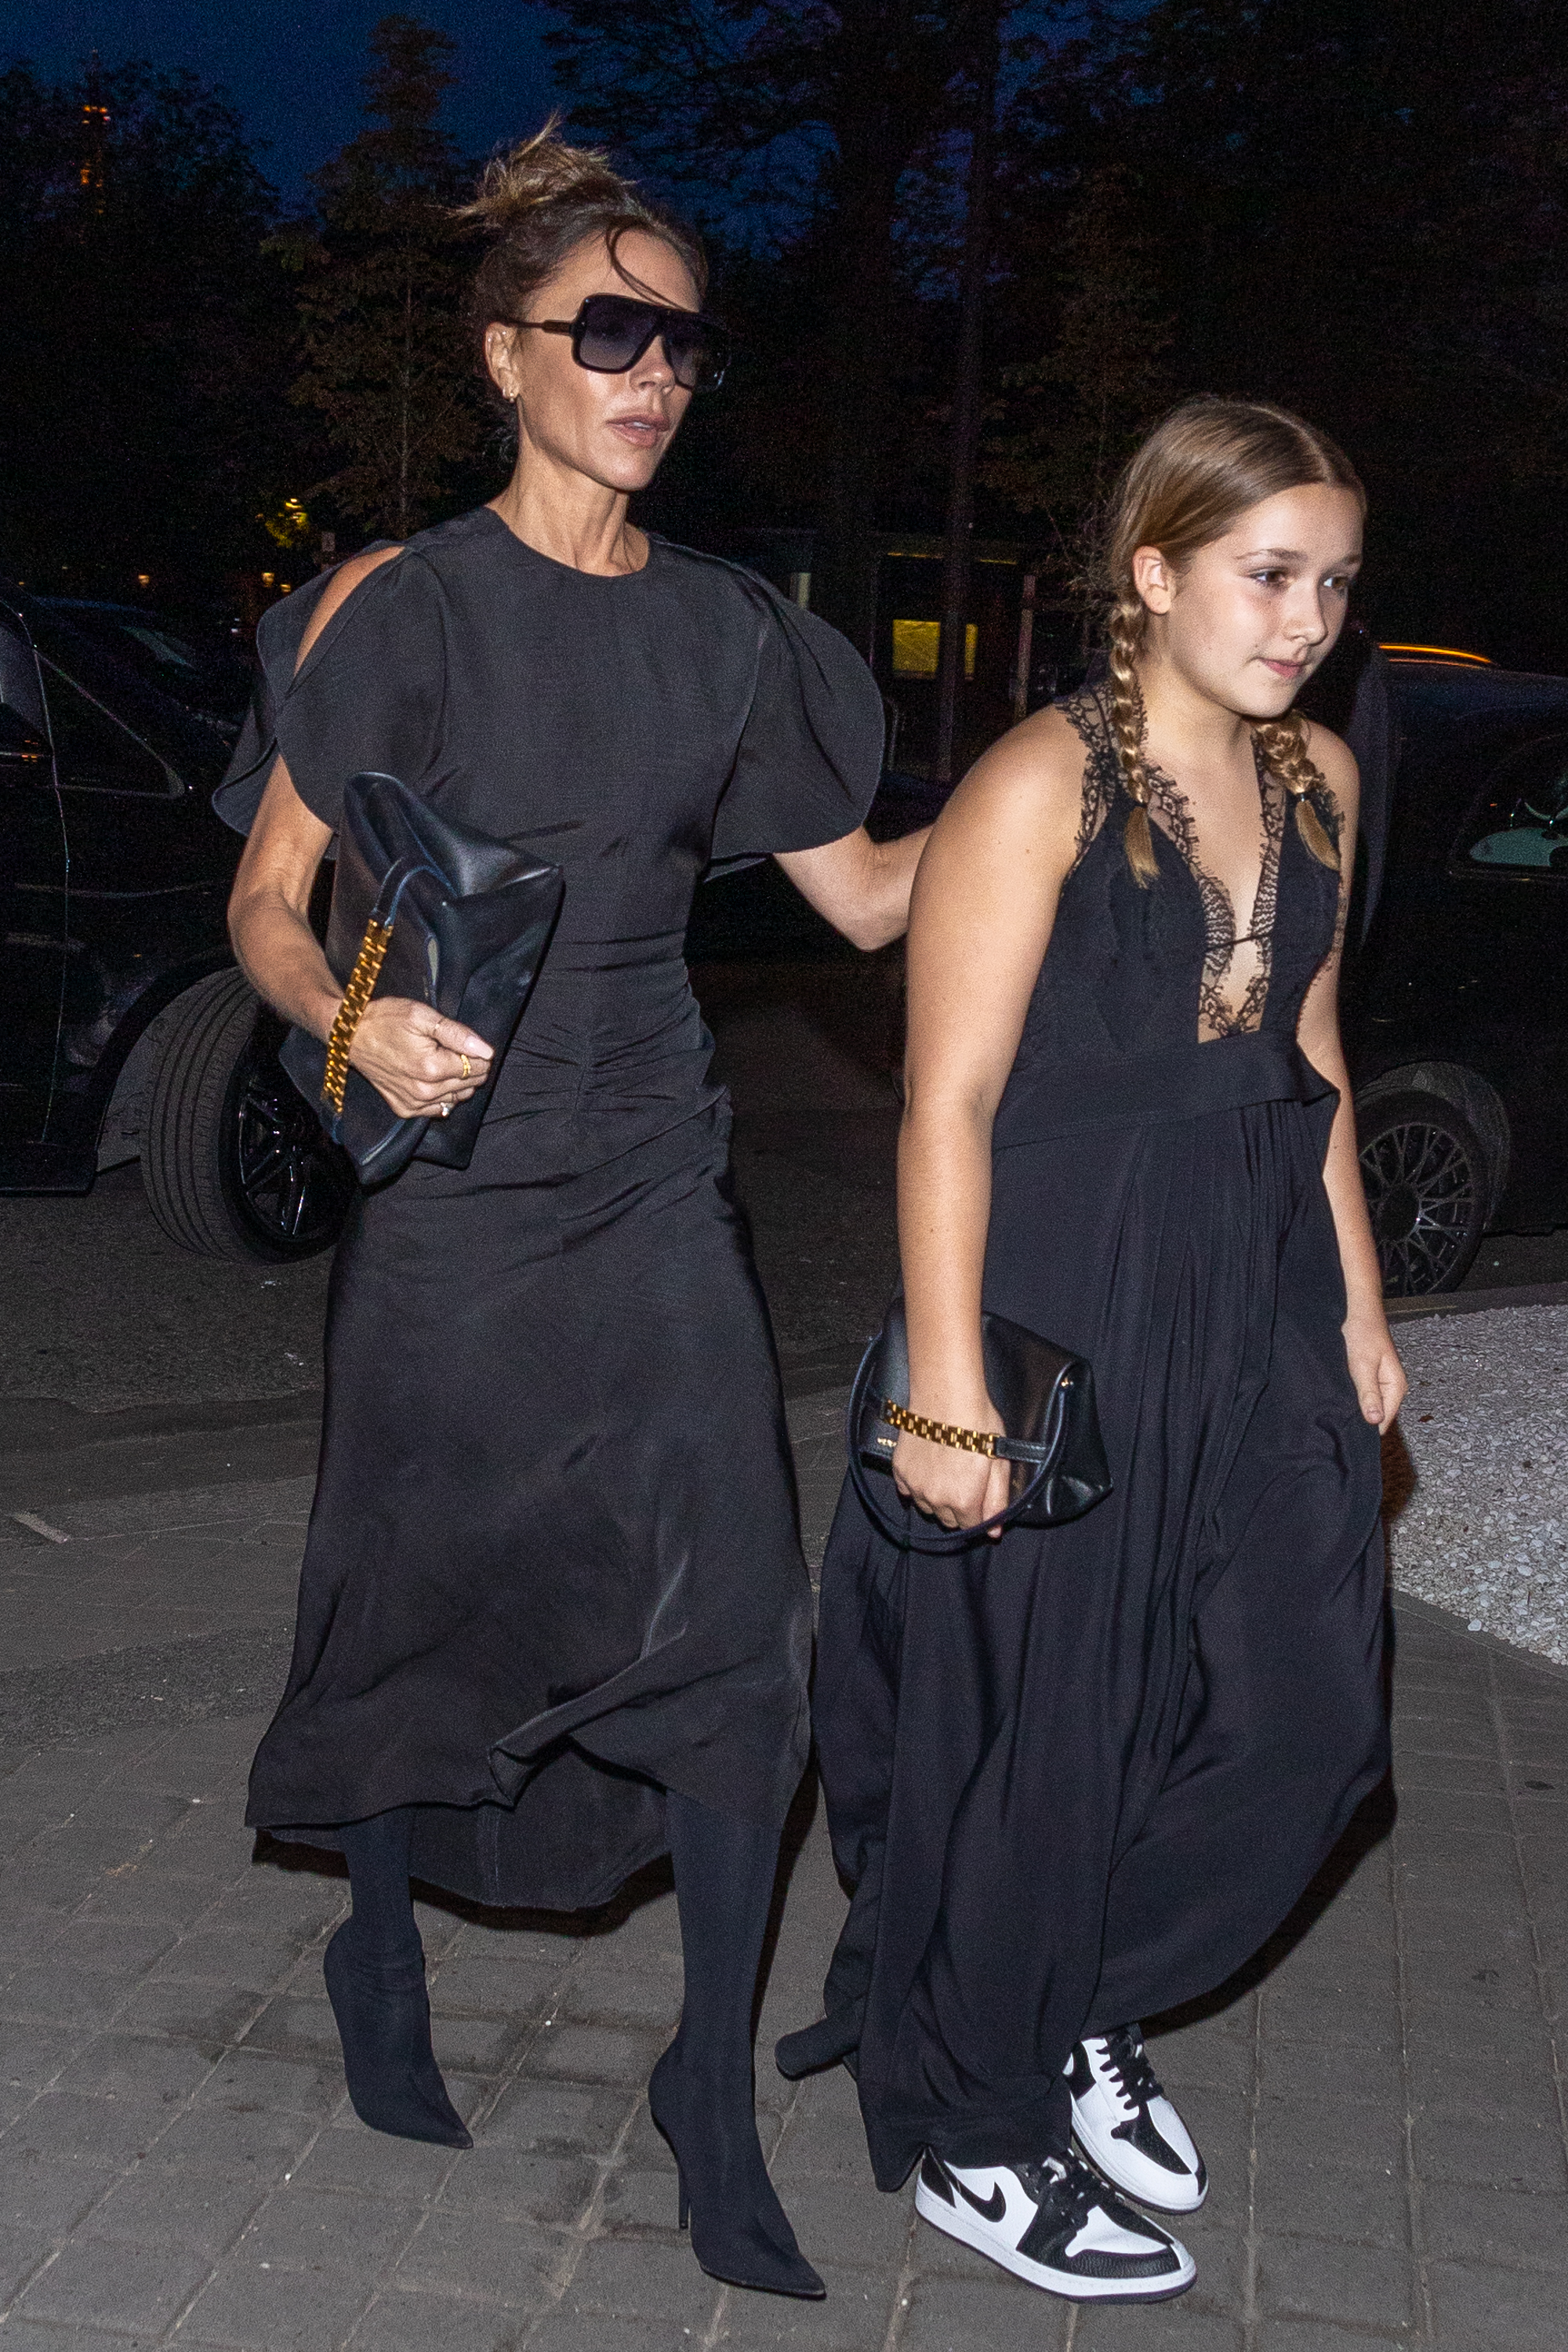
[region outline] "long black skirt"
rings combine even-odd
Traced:
[[[664,1790],[769,1824],[782,1822],[806,1757],[810,1604],[772,1332],[727,1175],[728,1108],[721,1102],[587,1169],[541,1182],[516,1171],[550,1161],[551,1126],[521,1118],[488,1121],[469,1171],[416,1164],[386,1190],[362,1198],[338,1254],[329,1306],[324,1443],[302,1573],[294,1657],[283,1701],[253,1765],[247,1820],[277,1834],[331,1847],[334,1827],[395,1807],[416,1805],[416,1875],[487,1903],[574,1907],[605,1901],[637,1866],[665,1849]]]
[[[1063,2071],[1075,2041],[1210,1990],[1245,1961],[1288,1912],[1387,1762],[1380,1657],[1384,1603],[1378,1436],[1358,1411],[1341,1333],[1345,1297],[1321,1168],[1334,1100],[1298,1068],[1290,1097],[1030,1136],[996,1153],[986,1305],[1090,1358],[1116,1490],[1081,1521],[938,1558],[899,1549],[879,1533],[847,1486],[828,1545],[823,1587],[816,1727],[836,1856],[855,1894],[826,1988],[827,2010],[858,2024],[858,2084],[876,2178],[895,2189],[927,2145],[961,2165],[1035,2158],[1067,2147],[1070,2105]],[[1208,1087],[1284,1064],[1248,1040],[1200,1049]]]

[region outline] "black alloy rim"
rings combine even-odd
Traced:
[[[1460,1142],[1442,1127],[1412,1119],[1391,1127],[1370,1139],[1361,1150],[1360,1159],[1385,1293],[1401,1297],[1440,1291],[1459,1269],[1480,1212],[1479,1172]]]
[[[230,1135],[239,1202],[258,1240],[283,1255],[309,1255],[336,1238],[356,1184],[351,1161],[326,1134],[315,1114],[286,1075],[268,1040],[258,1034],[242,1064],[232,1104]]]

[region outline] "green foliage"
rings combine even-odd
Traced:
[[[371,34],[372,68],[365,79],[367,127],[314,177],[321,225],[318,236],[297,227],[279,243],[284,260],[298,274],[302,369],[289,388],[293,402],[320,415],[331,448],[345,461],[312,488],[375,531],[404,539],[427,520],[457,469],[478,450],[484,428],[461,320],[471,258],[462,251],[449,215],[464,180],[455,150],[437,121],[456,45],[445,34],[401,14],[382,18]]]

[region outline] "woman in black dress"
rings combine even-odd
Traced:
[[[939,1559],[887,1541],[847,1487],[825,1565],[816,1726],[837,1854],[856,1893],[826,1988],[826,2020],[780,2045],[787,2073],[853,2053],[876,2179],[891,2190],[920,2163],[919,2211],[1037,2285],[1070,2297],[1168,2297],[1194,2275],[1183,2246],[1116,2194],[1179,2213],[1203,2201],[1203,2161],[1150,2069],[1137,2021],[1220,1984],[1279,1924],[1384,1769],[1379,1443],[1405,1387],[1383,1310],[1335,1012],[1338,946],[1355,837],[1356,770],[1342,743],[1289,713],[1295,691],[1334,643],[1360,554],[1363,498],[1343,456],[1300,421],[1268,407],[1198,401],[1169,417],[1131,465],[1113,519],[1110,680],[1029,719],[982,759],[941,818],[917,879],[910,942],[910,1040],[899,1192],[913,1410],[949,1436],[900,1435],[893,1468],[903,1495],[952,1529],[1003,1508],[1007,1467],[951,1439],[1000,1429],[981,1360],[982,1305],[1090,1360],[1115,1491],[1079,1522],[1044,1532],[1016,1528]]]
[[[654,2116],[677,2151],[699,2259],[719,2276],[785,2293],[821,2294],[766,2176],[753,2122],[750,2014],[782,1823],[805,1761],[810,1612],[771,1330],[727,1177],[728,1108],[681,957],[693,887],[712,865],[774,854],[810,900],[863,946],[900,934],[920,839],[876,848],[858,825],[880,772],[881,700],[866,667],[838,635],[737,568],[648,539],[626,516],[717,358],[698,247],[603,163],[544,136],[490,169],[474,213],[496,236],[475,291],[489,374],[519,425],[516,473],[492,504],[342,568],[308,617],[282,607],[263,644],[274,751],[232,903],[235,948],[256,985],[286,1016],[325,1038],[342,998],[306,919],[311,885],[356,771],[389,771],[458,820],[556,860],[566,872],[564,911],[466,1172],[421,1161],[357,1203],[338,1252],[328,1314],[326,1428],[288,1690],[254,1763],[248,1821],[346,1853],[354,1906],[325,1963],[355,2108],[381,2129],[467,2144],[433,2059],[409,1874],[486,1903],[570,1907],[601,1903],[651,1855],[672,1853],[686,1964],[684,2020],[650,2086]],[[374,1000],[353,1037],[353,1061],[402,1116],[437,1114],[470,1092],[489,1050],[461,1025],[407,1002]]]

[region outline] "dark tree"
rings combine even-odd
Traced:
[[[927,5],[901,0],[673,0],[657,8],[627,8],[618,0],[554,0],[552,45],[574,128],[636,159],[753,257],[743,288],[762,257],[772,264],[773,298],[741,323],[752,329],[752,358],[731,403],[730,428],[755,486],[776,499],[788,484],[826,532],[815,593],[857,636],[864,635],[866,543],[910,468],[908,423],[951,389],[940,373],[930,379],[917,290],[934,243],[951,245],[954,212],[941,176],[943,135],[963,121],[980,21],[995,11],[973,0]]]
[[[264,251],[275,205],[232,109],[193,76],[132,64],[74,83],[48,86],[22,66],[0,76],[0,308],[7,349],[0,377],[0,563],[40,585],[127,590],[144,572],[161,588],[210,586],[268,545],[256,519],[291,492],[291,423],[281,398],[291,320],[286,281]]]
[[[405,15],[382,18],[371,34],[372,68],[365,79],[367,127],[313,178],[321,224],[318,235],[298,231],[279,242],[299,273],[303,369],[290,387],[290,398],[321,415],[328,442],[344,462],[315,488],[371,529],[402,539],[421,527],[483,436],[483,423],[463,325],[463,300],[471,261],[454,230],[449,213],[463,189],[462,167],[438,120],[456,45],[445,34]]]
[[[1140,309],[1151,330],[1146,415],[1184,392],[1272,397],[1301,411],[1341,438],[1365,476],[1373,499],[1368,588],[1373,619],[1391,635],[1464,632],[1510,658],[1562,663],[1568,606],[1548,582],[1568,476],[1568,404],[1563,392],[1568,64],[1554,11],[1538,0],[1500,0],[1486,11],[1449,0],[1162,0],[1142,15],[1103,23],[1089,52],[1038,76],[1031,126],[1042,215],[1055,221],[1057,311],[1042,323],[1040,484],[1070,451],[1099,351],[1126,432],[1143,423],[1121,330]],[[1084,234],[1103,243],[1105,265],[1084,274]],[[1077,381],[1069,406],[1054,405],[1063,369]],[[1082,341],[1095,309],[1093,280],[1102,287],[1100,328]],[[1116,250],[1126,255],[1127,288],[1114,286]]]

